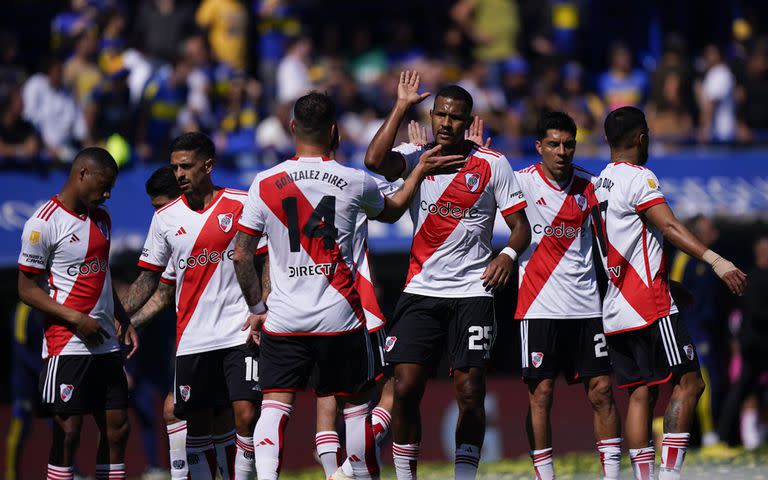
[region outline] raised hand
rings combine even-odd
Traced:
[[[433,148],[425,152],[420,156],[419,165],[424,176],[454,173],[461,169],[466,162],[466,158],[462,155],[435,156],[440,150],[442,146],[438,145]]]
[[[400,75],[400,80],[398,86],[397,97],[398,101],[405,101],[409,106],[417,104],[431,95],[427,92],[420,94],[418,92],[420,80],[420,77],[418,73],[414,71],[403,71]]]
[[[417,122],[415,120],[411,120],[408,125],[408,133],[409,143],[421,146],[428,144],[426,129]]]
[[[487,137],[484,143],[483,142],[484,121],[478,116],[475,116],[473,122],[465,133],[465,140],[469,140],[485,148],[489,148],[491,144],[491,138]]]

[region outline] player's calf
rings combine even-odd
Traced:
[[[704,390],[705,385],[699,371],[684,373],[680,380],[675,386],[664,416],[664,432],[662,442],[662,456],[661,460],[659,478],[665,480],[675,480],[680,478],[680,474],[689,443],[690,435],[689,430],[698,400]]]

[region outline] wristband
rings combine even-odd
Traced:
[[[721,257],[710,249],[708,249],[702,256],[702,260],[709,264],[711,266],[715,266],[713,265],[719,261],[717,260],[721,259]]]
[[[260,315],[266,313],[268,310],[266,305],[264,301],[263,300],[261,301],[255,305],[249,306],[249,310],[251,314],[256,315]]]
[[[505,247],[501,250],[500,254],[504,254],[508,256],[512,259],[513,262],[517,260],[518,255],[516,251],[510,247],[508,246],[506,247]]]

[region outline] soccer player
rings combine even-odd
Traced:
[[[177,309],[176,371],[174,391],[176,416],[187,421],[186,451],[189,473],[192,478],[213,478],[216,466],[212,434],[215,410],[231,404],[235,418],[237,445],[233,476],[237,480],[247,478],[253,472],[252,451],[252,431],[258,412],[257,407],[260,397],[258,382],[257,350],[245,342],[251,337],[240,329],[248,315],[248,308],[238,287],[232,262],[235,225],[242,211],[245,192],[214,186],[211,176],[214,162],[215,148],[211,140],[200,132],[191,132],[178,137],[171,143],[171,164],[183,195],[155,212],[139,263],[142,270],[123,300],[127,312],[133,314],[150,298],[160,282],[174,286]]]
[[[427,175],[456,170],[464,163],[459,155],[437,156],[440,146],[424,153],[400,189],[388,198],[381,193],[372,177],[361,171],[342,166],[329,157],[338,143],[335,106],[328,96],[314,92],[297,99],[290,131],[295,135],[296,156],[258,174],[250,189],[247,204],[240,221],[235,256],[238,278],[247,302],[255,316],[251,330],[260,334],[260,377],[264,394],[262,412],[254,433],[256,468],[260,480],[276,479],[279,475],[285,427],[291,413],[296,391],[305,387],[314,368],[312,386],[318,396],[334,395],[343,407],[346,429],[347,448],[355,478],[379,477],[367,403],[373,380],[373,358],[363,305],[355,283],[354,238],[358,213],[386,222],[395,222],[406,210],[420,183]],[[272,286],[267,313],[253,260],[258,238],[267,235],[270,274]]]
[[[665,238],[682,251],[694,258],[704,260],[733,293],[742,294],[746,286],[746,276],[730,262],[705,247],[677,220],[665,200],[655,175],[644,166],[648,159],[649,133],[644,114],[635,107],[623,107],[610,112],[604,123],[605,135],[611,151],[611,162],[601,173],[595,184],[596,204],[592,206],[593,223],[606,273],[609,279],[603,306],[603,324],[612,365],[619,386],[629,392],[629,403],[625,426],[625,433],[635,478],[653,478],[654,448],[651,443],[651,421],[660,383],[671,382],[672,392],[664,417],[660,479],[679,478],[690,435],[689,430],[697,401],[704,388],[695,348],[670,293],[663,243]]]
[[[619,479],[621,449],[620,420],[613,398],[608,354],[601,318],[602,310],[593,261],[588,199],[594,195],[593,175],[573,164],[576,145],[577,128],[573,118],[562,112],[547,112],[538,120],[536,148],[542,161],[515,173],[528,202],[525,211],[532,228],[532,245],[520,256],[518,301],[515,317],[520,323],[523,377],[529,389],[529,408],[526,425],[536,477],[544,480],[554,478],[550,414],[553,399],[555,378],[562,371],[569,384],[582,383],[593,410],[595,435],[604,479]]]
[[[418,93],[419,75],[414,72],[402,72],[395,105],[369,147],[364,161],[368,168],[390,179],[406,176],[412,171],[423,152],[439,147],[443,153],[459,155],[467,161],[456,174],[430,176],[421,185],[416,199],[411,207],[414,235],[405,290],[398,303],[385,347],[387,363],[394,364],[395,391],[392,421],[394,462],[398,479],[415,478],[421,439],[419,406],[430,370],[434,367],[447,343],[459,412],[456,434],[455,477],[475,478],[485,431],[485,373],[496,331],[492,290],[506,285],[517,257],[529,245],[530,230],[523,210],[526,203],[507,159],[502,154],[463,139],[472,122],[472,97],[459,86],[448,86],[439,91],[431,111],[432,129],[437,146],[405,144],[391,151],[399,127],[409,108],[428,97],[429,93]],[[511,231],[507,247],[492,261],[491,238],[497,207]]]
[[[22,302],[46,314],[43,351],[45,364],[40,381],[43,405],[53,417],[53,439],[47,471],[47,479],[68,480],[73,478],[73,465],[85,413],[92,414],[100,433],[96,470],[98,479],[125,479],[125,449],[130,429],[127,416],[128,394],[119,339],[131,346],[128,357],[134,354],[138,346],[138,338],[113,291],[109,266],[111,220],[107,211],[100,206],[109,198],[119,170],[110,154],[102,148],[86,148],[76,155],[67,181],[61,191],[40,207],[25,224],[19,261],[18,291]],[[40,287],[47,282],[48,292]]]

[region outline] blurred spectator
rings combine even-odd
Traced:
[[[292,155],[293,144],[292,137],[289,126],[292,114],[293,102],[286,102],[277,105],[273,114],[261,121],[256,128],[256,142],[262,153],[262,157],[267,165],[281,161]]]
[[[749,283],[742,299],[743,318],[739,334],[741,358],[741,371],[735,384],[729,390],[718,423],[718,433],[721,440],[734,444],[738,433],[741,408],[745,399],[757,390],[760,375],[768,370],[768,357],[765,353],[764,348],[768,341],[768,283],[768,237],[762,237],[754,244],[755,265],[748,273]]]
[[[654,89],[646,109],[646,113],[650,130],[654,134],[654,141],[669,142],[684,142],[690,138],[693,132],[693,122],[692,115],[684,101],[683,95],[684,81],[683,73],[678,70],[666,69],[663,76],[660,80],[660,85],[658,89]]]
[[[260,86],[255,80],[249,79],[241,73],[232,78],[227,99],[216,111],[217,126],[214,138],[219,155],[224,158],[230,157],[236,165],[243,168],[256,166],[256,128],[259,122],[258,103],[260,92]]]
[[[309,91],[312,87],[312,83],[309,75],[310,55],[312,50],[312,44],[309,38],[301,36],[291,39],[287,47],[285,55],[278,65],[277,72],[277,99],[278,103],[292,102]]]
[[[614,43],[610,51],[610,68],[599,77],[598,84],[598,92],[606,106],[607,112],[623,106],[633,106],[641,108],[644,100],[647,86],[647,76],[645,72],[639,69],[633,69],[632,55],[628,47],[622,43]]]
[[[78,144],[86,138],[87,130],[83,113],[70,92],[62,84],[62,61],[57,57],[50,57],[44,61],[44,71],[34,75],[27,80],[22,89],[23,105],[23,117],[31,123],[40,133],[47,157],[58,161],[69,162],[74,156]]]
[[[187,79],[191,69],[189,62],[182,56],[173,65],[160,68],[151,78],[144,91],[139,111],[138,126],[136,136],[136,144],[138,159],[142,162],[155,162],[162,161],[169,143],[179,122],[179,115],[186,106],[188,95]]]
[[[764,38],[759,40],[749,54],[747,59],[744,83],[741,89],[741,97],[739,102],[740,120],[743,128],[741,138],[747,141],[755,140],[754,130],[768,131],[768,82],[768,39]]]
[[[14,166],[37,166],[40,149],[40,142],[37,134],[33,126],[22,118],[23,104],[20,88],[16,88],[0,101],[0,163],[3,167]]]
[[[0,31],[0,100],[11,93],[10,92],[21,84],[24,80],[26,75],[24,67],[17,63],[18,59],[18,39],[16,35],[8,31]]]
[[[126,20],[124,12],[119,9],[111,9],[105,16],[104,23],[101,34],[98,41],[97,52],[97,62],[101,70],[108,74],[112,74],[123,67],[121,59],[121,55],[126,47],[124,32],[126,25]]]
[[[469,92],[473,100],[473,113],[482,117],[489,127],[498,130],[499,125],[498,114],[504,111],[506,107],[504,93],[502,89],[492,82],[488,63],[481,61],[475,61],[466,71],[465,75],[457,84]]]
[[[301,26],[295,12],[296,8],[289,2],[285,0],[253,0],[253,11],[257,17],[259,72],[263,91],[262,98],[272,107],[277,97],[276,75],[278,65],[283,57],[289,38],[295,38],[301,34]]]
[[[72,10],[59,13],[53,20],[51,26],[51,35],[52,47],[54,51],[68,53],[72,46],[72,43],[75,38],[83,34],[87,34],[92,36],[96,36],[96,20],[98,16],[98,9],[87,0],[71,0],[70,5]]]
[[[198,25],[207,31],[214,58],[218,61],[228,64],[232,68],[238,70],[244,70],[246,66],[247,46],[248,12],[239,0],[203,0],[196,12],[196,20]]]
[[[127,81],[130,92],[131,103],[136,106],[140,103],[144,90],[153,72],[152,66],[149,60],[140,48],[128,47],[122,54],[120,58],[121,62],[121,68],[126,68],[129,72]]]
[[[680,308],[680,314],[686,325],[696,350],[701,368],[701,373],[705,383],[705,389],[696,407],[699,426],[702,437],[702,446],[709,446],[718,443],[718,437],[715,428],[714,412],[718,412],[720,395],[721,374],[724,357],[720,348],[726,323],[718,303],[720,281],[706,262],[691,257],[682,251],[676,253],[671,268],[670,279],[684,285],[693,296],[693,303]],[[690,220],[690,229],[707,248],[711,248],[719,238],[719,230],[710,218],[700,215]]]
[[[126,138],[133,138],[133,131],[135,116],[130,101],[130,93],[127,83],[128,71],[122,70],[105,77],[91,93],[84,105],[85,116],[88,128],[91,143],[103,146],[112,135],[116,134]]]
[[[597,95],[584,89],[584,70],[580,63],[570,62],[563,67],[562,76],[562,104],[558,109],[565,112],[573,118],[578,126],[576,139],[581,146],[594,140],[594,134],[600,131],[599,123],[605,114],[604,105]]]
[[[371,32],[369,27],[357,25],[352,33],[351,48],[351,52],[348,64],[353,76],[364,92],[371,92],[376,84],[385,73],[388,67],[386,55],[384,49],[371,43]]]
[[[139,7],[135,28],[135,34],[142,39],[148,56],[153,63],[171,62],[178,56],[178,49],[182,39],[192,32],[195,26],[194,19],[194,11],[185,4],[179,4],[174,0],[144,0]]]
[[[723,59],[720,49],[714,45],[708,45],[703,51],[703,60],[705,71],[698,94],[700,113],[699,139],[703,142],[717,141],[722,142],[728,142],[735,139],[736,129],[735,98],[734,100],[735,80],[734,75]]]
[[[502,85],[507,103],[514,108],[522,102],[524,97],[528,96],[528,77],[529,69],[528,64],[524,58],[520,57],[513,57],[506,60],[503,67]]]
[[[187,83],[189,90],[187,104],[190,114],[197,118],[201,127],[206,130],[212,129],[215,122],[213,115],[213,103],[226,98],[231,72],[229,68],[223,65],[219,66],[211,61],[208,43],[202,34],[196,34],[184,39],[182,46],[182,54],[190,65],[191,71],[187,78]]]
[[[97,45],[97,38],[92,35],[86,34],[80,34],[74,39],[73,50],[73,54],[70,58],[66,60],[63,66],[63,83],[65,87],[72,91],[77,102],[82,105],[93,89],[101,81],[101,72],[95,62],[95,57]]]

